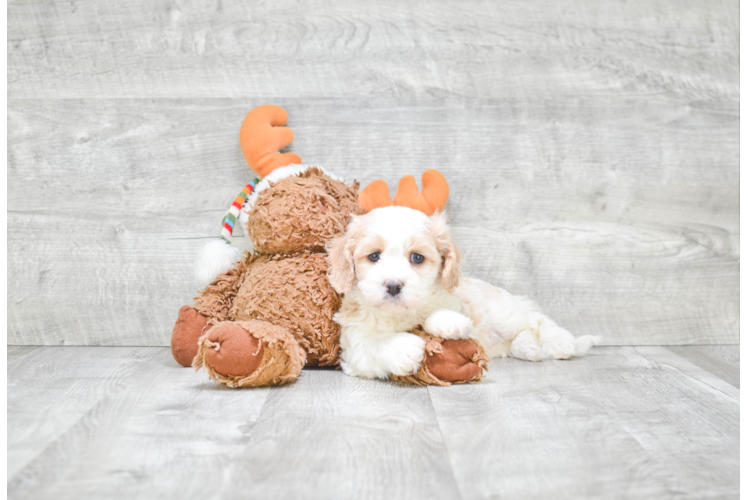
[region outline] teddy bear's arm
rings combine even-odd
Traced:
[[[238,292],[243,282],[250,263],[254,260],[254,255],[246,254],[244,259],[235,263],[232,268],[217,277],[214,281],[199,292],[199,296],[195,298],[194,308],[201,314],[213,322],[225,321],[229,320],[229,311]]]

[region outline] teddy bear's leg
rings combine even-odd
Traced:
[[[248,265],[253,258],[247,254],[243,260],[235,263],[232,268],[220,275],[209,285],[199,292],[193,307],[183,305],[178,314],[178,318],[173,329],[171,343],[173,358],[183,366],[191,366],[198,349],[198,341],[205,332],[208,324],[214,324],[228,319],[230,308],[241,284]]]
[[[194,358],[198,351],[198,341],[204,333],[204,329],[208,324],[209,318],[201,314],[192,307],[185,305],[179,311],[177,320],[172,331],[171,348],[174,359],[183,366],[191,366]]]
[[[436,385],[447,386],[453,383],[462,383],[481,380],[489,359],[480,343],[474,339],[465,339],[447,340],[428,334],[421,327],[416,327],[412,333],[422,337],[426,342],[424,359],[419,368],[414,374],[405,377],[397,376],[391,376],[394,380],[421,385]]]
[[[198,352],[193,362],[196,368],[206,368],[211,378],[231,387],[251,387],[277,385],[289,382],[297,378],[306,361],[306,353],[287,329],[262,321],[250,320],[233,322],[229,321],[220,322],[211,328],[200,338]]]

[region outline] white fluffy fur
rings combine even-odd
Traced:
[[[200,288],[208,285],[214,281],[216,277],[228,270],[234,262],[240,260],[242,255],[241,250],[227,243],[223,239],[218,239],[207,242],[197,255],[194,267],[194,276],[196,283]]]
[[[583,354],[600,339],[593,336],[574,337],[541,312],[535,303],[524,297],[520,297],[476,279],[460,278],[459,251],[452,241],[444,216],[440,213],[430,217],[409,208],[388,206],[354,218],[344,236],[331,242],[328,248],[331,264],[328,278],[339,293],[345,293],[341,310],[333,317],[341,326],[341,367],[346,374],[366,378],[387,378],[390,374],[409,375],[417,370],[424,353],[424,340],[407,332],[416,324],[422,324],[427,332],[450,339],[471,337],[479,340],[492,358],[510,356],[536,362],[547,358],[566,359]],[[403,282],[402,292],[394,297],[388,295],[385,283],[394,280]],[[412,253],[424,255],[424,262],[416,265],[409,260]],[[378,262],[371,262],[367,256],[376,252],[381,253]]]

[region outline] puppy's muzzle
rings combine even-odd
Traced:
[[[390,280],[384,283],[387,289],[387,293],[391,296],[397,296],[401,291],[404,285],[402,281],[396,280]]]

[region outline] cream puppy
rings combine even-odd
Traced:
[[[388,378],[391,374],[405,376],[416,372],[424,355],[425,343],[421,338],[408,332],[420,323],[428,333],[448,339],[475,338],[484,346],[491,357],[513,357],[538,362],[545,358],[564,359],[583,354],[599,340],[593,336],[574,337],[542,313],[532,301],[476,279],[461,278],[459,249],[453,242],[444,214],[438,213],[430,217],[418,211],[403,207],[377,208],[351,221],[345,235],[330,242],[328,248],[330,265],[328,277],[333,287],[344,296],[341,310],[333,317],[341,326],[341,367],[346,374],[366,378]]]

